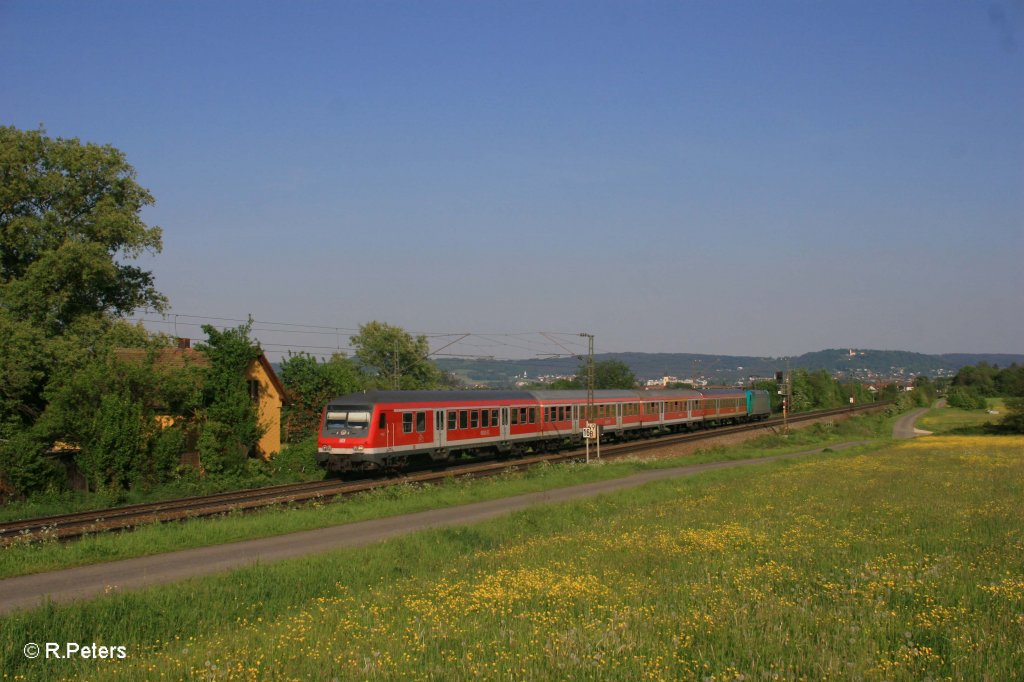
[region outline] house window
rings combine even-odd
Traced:
[[[260,397],[260,385],[259,380],[251,379],[247,381],[247,388],[250,399],[254,402],[258,402]]]

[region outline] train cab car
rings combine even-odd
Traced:
[[[323,410],[318,438],[317,459],[321,466],[334,471],[368,470],[392,467],[421,455],[436,460],[445,460],[454,453],[492,448],[500,451],[511,449],[517,440],[535,438],[539,430],[539,405],[531,393],[519,391],[373,391],[343,396],[331,400]]]

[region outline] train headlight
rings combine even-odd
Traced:
[[[358,454],[363,452],[364,448],[363,446],[354,446],[353,451],[353,452]]]

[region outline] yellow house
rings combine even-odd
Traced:
[[[250,397],[258,405],[257,412],[260,424],[267,430],[256,446],[257,453],[266,460],[281,450],[281,419],[283,406],[288,403],[286,390],[263,353],[246,368],[246,379]],[[206,356],[192,348],[189,339],[179,339],[177,348],[162,349],[157,353],[155,364],[161,367],[171,369],[184,367],[190,363],[200,367],[210,366]],[[120,349],[114,352],[117,358],[124,361],[143,361],[148,351],[144,349]],[[174,423],[177,418],[170,416],[158,417],[162,426],[168,426]]]
[[[281,422],[282,408],[288,402],[286,390],[264,354],[261,354],[248,368],[246,373],[250,396],[258,405],[259,423],[267,429],[257,446],[258,453],[265,459],[281,451]]]

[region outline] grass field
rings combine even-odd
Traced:
[[[988,409],[999,412],[998,416],[989,414],[987,410],[965,410],[949,407],[935,408],[917,421],[917,427],[938,434],[983,435],[987,424],[997,424],[1005,415],[1005,407],[1001,398],[988,398]]]
[[[645,469],[702,462],[765,456],[846,440],[859,440],[878,437],[891,431],[891,419],[878,415],[867,415],[830,426],[819,425],[783,436],[777,435],[764,436],[739,447],[713,447],[699,453],[681,458],[645,461],[636,459],[584,466],[571,464],[540,467],[487,479],[453,480],[438,486],[396,486],[336,501],[296,507],[280,507],[247,514],[230,514],[220,517],[144,526],[130,533],[103,533],[64,544],[54,539],[18,543],[0,550],[0,578],[262,537],[439,508],[626,476]]]
[[[548,679],[678,680],[1017,680],[1024,671],[1024,437],[928,437],[850,456],[837,454],[674,480],[583,502],[529,510],[479,526],[420,533],[371,548],[338,552],[78,605],[51,607],[2,619],[1,668],[8,679],[71,677],[120,680]],[[26,660],[20,651],[26,642],[67,641],[127,646],[128,659],[112,661]]]

